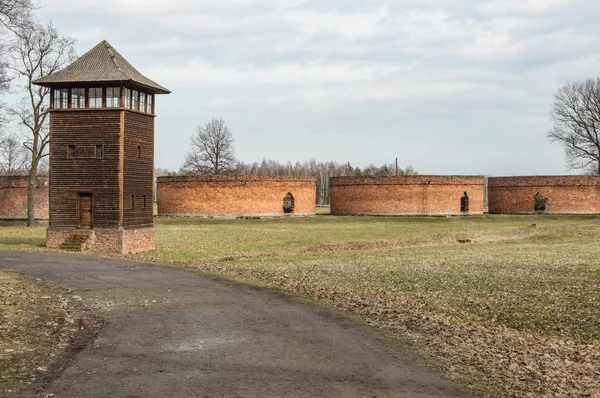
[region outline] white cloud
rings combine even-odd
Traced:
[[[321,13],[310,10],[289,10],[282,13],[282,17],[286,22],[295,26],[302,32],[306,34],[313,35],[323,33],[335,33],[343,38],[354,39],[376,36],[382,32],[382,23],[388,15],[388,11],[385,7],[373,11],[360,13],[321,12]]]
[[[317,86],[289,88],[285,90],[277,91],[273,95],[270,90],[258,91],[255,95],[246,97],[240,96],[218,97],[210,97],[201,102],[201,106],[218,106],[245,103],[255,103],[275,105],[284,105],[296,108],[301,107],[306,107],[319,112],[331,111],[343,104],[359,104],[369,102],[385,102],[394,100],[417,101],[445,98],[460,95],[469,90],[474,89],[478,86],[465,82],[438,82],[434,84],[421,84],[417,82],[397,81],[386,84],[359,84],[336,89],[326,88]]]
[[[500,15],[516,13],[537,14],[546,13],[564,8],[571,4],[571,0],[490,0],[482,3],[478,8],[481,13],[491,15]]]
[[[59,9],[63,12],[87,12],[91,10],[98,12],[108,12],[121,15],[128,15],[134,17],[141,16],[146,18],[149,16],[161,16],[177,14],[218,11],[229,11],[244,10],[272,5],[278,3],[277,1],[259,0],[204,0],[201,2],[194,0],[176,0],[172,1],[154,0],[105,0],[100,2],[96,1],[58,0],[53,0],[41,4],[45,7],[51,7]]]
[[[297,86],[350,83],[363,80],[374,80],[387,77],[394,73],[411,69],[415,65],[403,65],[347,62],[316,62],[305,64],[282,64],[259,67],[251,65],[240,65],[229,67],[216,67],[205,61],[193,59],[184,65],[172,65],[162,64],[146,69],[148,74],[159,80],[168,80],[174,83],[179,82],[199,87],[206,85],[232,86],[245,85],[257,86],[267,84],[278,86]]]

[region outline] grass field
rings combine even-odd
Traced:
[[[235,279],[291,291],[342,311],[413,347],[435,360],[451,378],[455,378],[488,396],[600,396],[600,247],[597,242],[600,231],[600,217],[594,216],[539,216],[416,217],[319,217],[248,220],[178,219],[157,219],[157,251],[133,257],[227,275]],[[16,224],[1,224],[0,229],[0,248],[39,248],[43,243],[43,228],[26,229]]]
[[[157,221],[157,250],[151,254],[152,259],[196,262],[218,268],[235,269],[285,275],[296,279],[309,278],[345,289],[378,290],[424,298],[432,311],[458,316],[476,315],[522,330],[529,330],[580,339],[600,339],[600,304],[598,297],[600,286],[600,246],[595,243],[600,231],[600,217],[539,217],[483,216],[470,218],[413,218],[331,217],[249,220],[161,219]]]
[[[41,249],[45,248],[45,231],[47,226],[42,224],[29,228],[25,227],[25,222],[17,221],[0,221],[0,250],[6,250],[10,249],[15,250],[24,250]]]

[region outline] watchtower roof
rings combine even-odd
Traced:
[[[85,83],[104,82],[102,83],[121,82],[131,82],[144,87],[156,94],[170,94],[169,90],[144,76],[136,69],[104,39],[103,41],[65,68],[61,70],[36,80],[33,83],[41,86],[54,87],[64,84]]]

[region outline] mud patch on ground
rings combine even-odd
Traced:
[[[72,356],[92,341],[101,327],[102,321],[81,305],[81,298],[68,291],[58,289],[39,280],[32,280],[13,272],[0,271],[0,396],[23,396],[42,387],[59,374],[70,361]]]
[[[309,253],[315,253],[335,251],[369,250],[376,249],[393,247],[398,245],[398,242],[393,242],[381,240],[381,241],[356,242],[334,243],[325,243],[316,245],[305,250],[302,252]]]
[[[220,262],[229,262],[233,261],[250,259],[265,258],[269,258],[276,257],[279,255],[273,251],[268,253],[256,253],[240,254],[218,257],[213,260]]]

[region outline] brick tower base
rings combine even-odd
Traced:
[[[46,232],[46,247],[51,248],[80,251],[112,253],[119,254],[133,254],[153,250],[155,249],[155,229],[152,225],[151,227],[128,228],[129,229],[117,228],[102,228],[86,229],[64,228],[55,228],[49,227]]]

